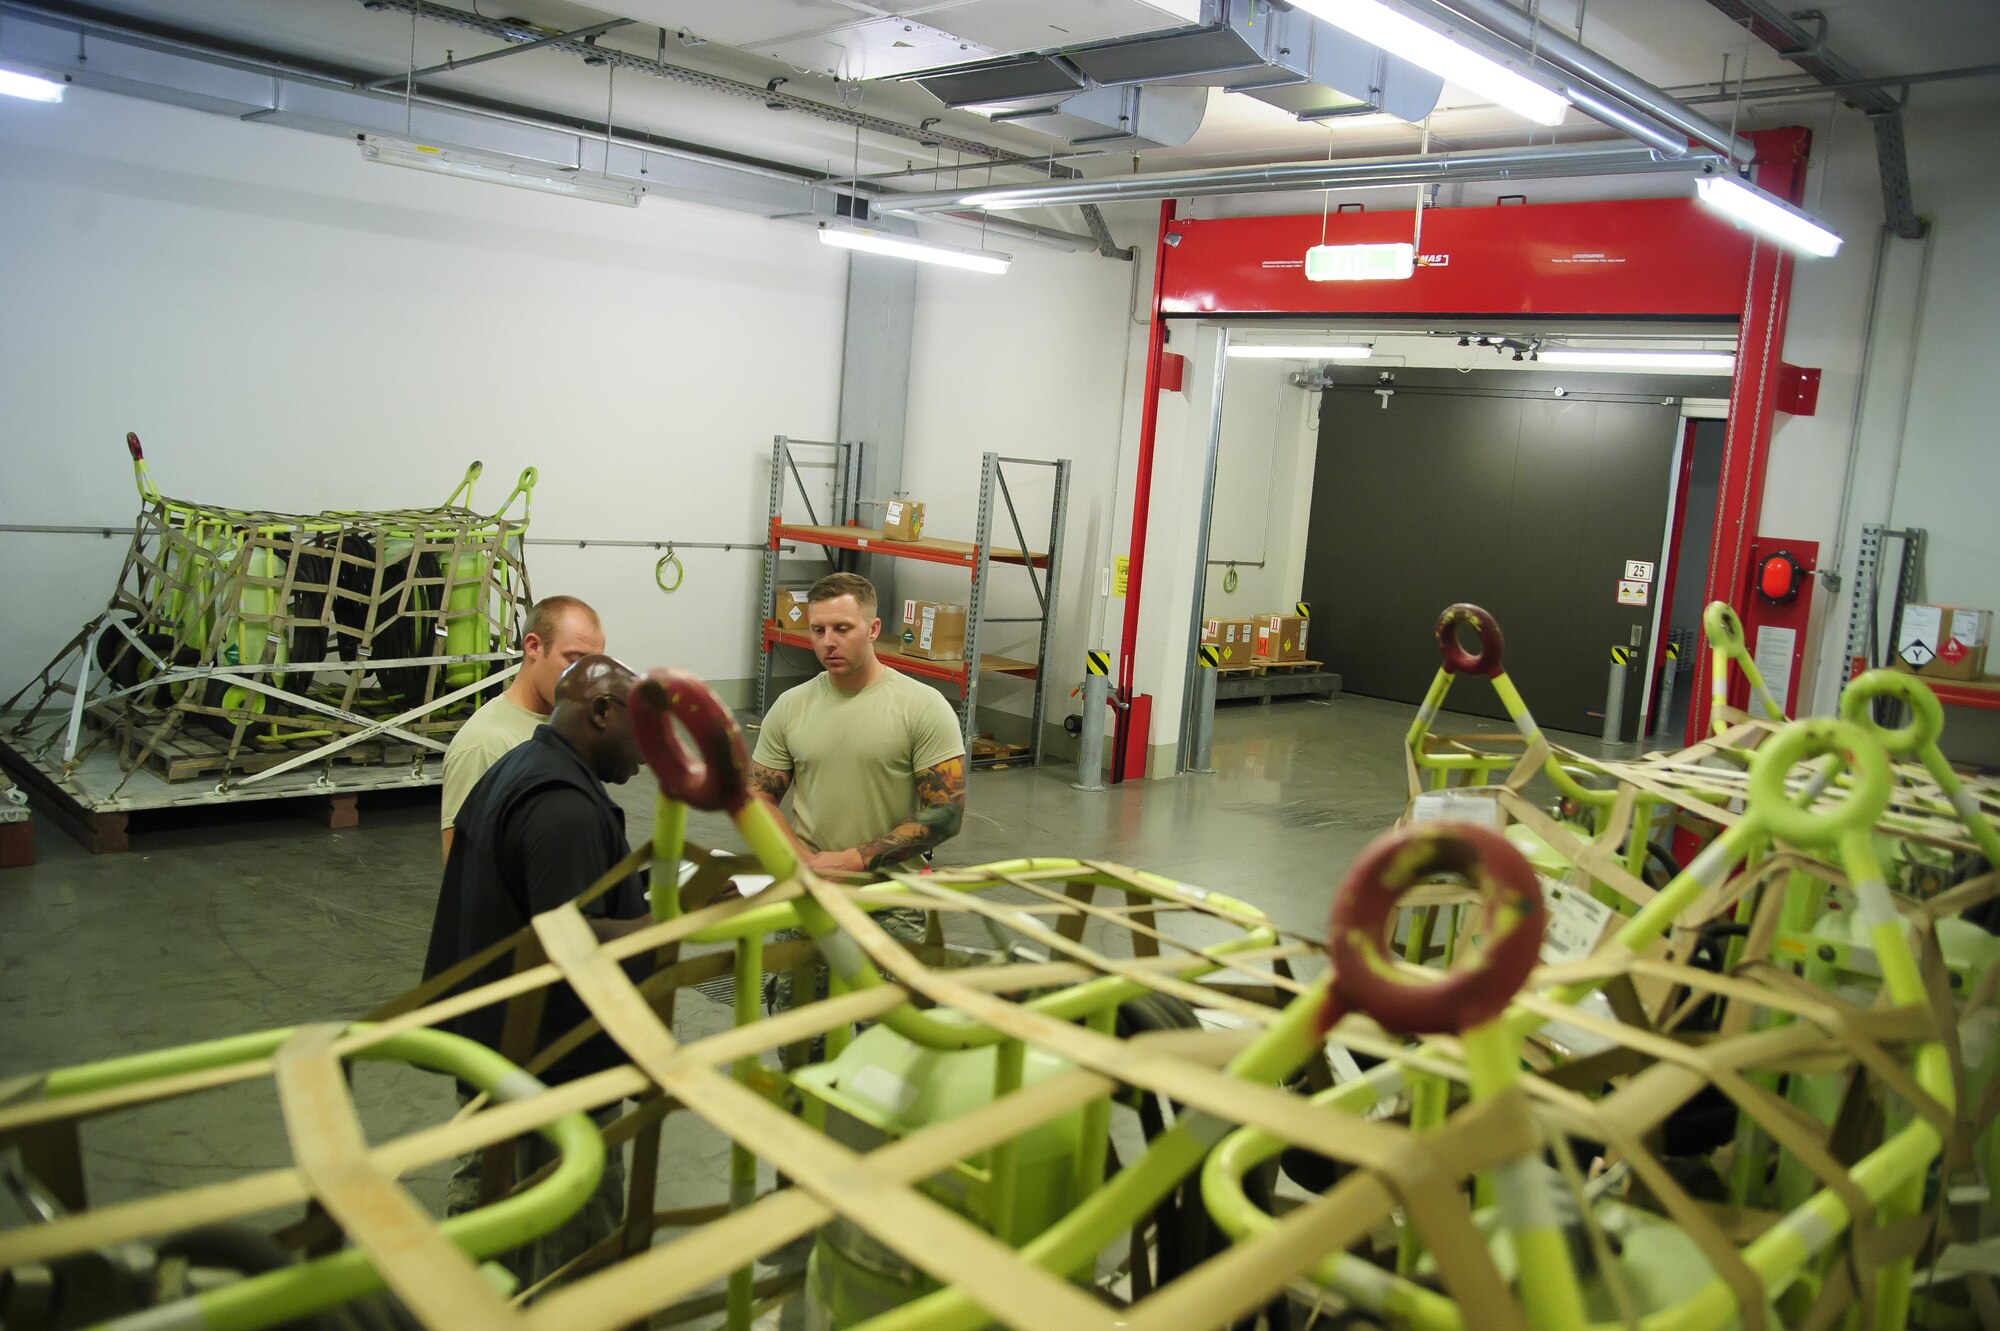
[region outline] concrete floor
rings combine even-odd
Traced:
[[[92,858],[45,821],[38,826],[39,864],[0,873],[0,1077],[268,1027],[355,1016],[417,981],[439,878],[434,799],[408,799],[364,809],[359,829],[326,832],[297,817],[236,813],[200,826],[134,833],[134,853]],[[1108,858],[1248,899],[1289,929],[1319,933],[1338,872],[1404,808],[1403,736],[1414,709],[1399,704],[1345,697],[1339,700],[1225,704],[1216,721],[1215,776],[1130,784],[1092,795],[1070,789],[1071,769],[983,771],[972,777],[965,832],[940,854],[942,863],[968,864],[1037,852]],[[94,1205],[289,1163],[281,1121],[267,1082],[96,1119],[84,1132]],[[376,1140],[449,1117],[452,1093],[443,1078],[367,1064],[357,1069],[357,1096]],[[664,1153],[663,1206],[723,1199],[727,1145],[719,1132],[675,1114]],[[620,790],[635,843],[651,829],[653,791],[642,778]],[[681,1008],[684,1039],[726,1023],[723,1007],[694,998]],[[696,815],[690,836],[710,846],[735,844],[722,820]],[[445,1165],[409,1180],[426,1204],[440,1203]],[[1495,723],[1453,716],[1441,730],[1497,729]]]

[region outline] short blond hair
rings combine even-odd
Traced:
[[[878,595],[872,583],[861,575],[845,572],[836,572],[819,578],[810,588],[807,598],[809,604],[815,604],[845,596],[852,596],[860,607],[872,616],[878,607]]]
[[[524,626],[523,637],[530,635],[536,636],[545,644],[549,643],[559,630],[564,616],[573,611],[578,611],[587,616],[591,624],[601,630],[601,619],[593,608],[578,598],[566,595],[553,595],[536,602],[529,610]]]

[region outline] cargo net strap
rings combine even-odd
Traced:
[[[1204,894],[1095,862],[1042,860],[847,885],[804,872],[743,901],[726,884],[756,863],[688,847],[687,915],[600,943],[580,909],[648,862],[642,846],[578,899],[340,1031],[312,1027],[264,1054],[46,1100],[19,1084],[11,1105],[0,1092],[0,1138],[69,1131],[93,1116],[276,1075],[297,1164],[0,1234],[0,1265],[44,1260],[311,1200],[321,1211],[285,1233],[300,1248],[344,1235],[425,1325],[495,1324],[599,1329],[692,1316],[713,1304],[703,1287],[818,1226],[843,1219],[944,1285],[912,1324],[1183,1328],[1228,1325],[1305,1278],[1333,1285],[1352,1302],[1387,1290],[1479,1311],[1463,1323],[1512,1329],[1526,1324],[1472,1214],[1468,1180],[1531,1158],[1554,1162],[1545,1189],[1600,1256],[1614,1245],[1594,1215],[1605,1175],[1625,1178],[1628,1203],[1667,1217],[1693,1242],[1749,1328],[1768,1326],[1771,1288],[1744,1252],[1785,1217],[1699,1199],[1651,1143],[1669,1117],[1712,1089],[1857,1217],[1876,1214],[1851,1172],[1884,1136],[1868,1106],[1892,1101],[1948,1139],[1967,1130],[1910,1079],[1905,1047],[1937,1036],[1939,1012],[1921,1007],[1866,1009],[1812,987],[1767,960],[1769,894],[1742,964],[1727,975],[1606,945],[1582,960],[1537,971],[1515,1009],[1595,1039],[1581,1056],[1535,1036],[1520,1087],[1473,1103],[1452,1088],[1449,1117],[1421,1134],[1371,1115],[1331,1111],[1231,1066],[1319,995],[1292,967],[1315,961],[1321,944],[1209,904]],[[1332,1162],[1339,1179],[1325,1193],[1121,1310],[1071,1283],[1047,1252],[1011,1249],[916,1186],[1124,1087],[1160,1096],[1203,1149],[1246,1127]],[[622,1229],[507,1306],[480,1296],[454,1319],[425,1289],[467,1291],[463,1231],[426,1236],[392,1181],[422,1167],[630,1100],[638,1103],[603,1130],[607,1147],[637,1142],[635,1161],[655,1160],[665,1115],[690,1110],[793,1182],[738,1206],[654,1211],[652,1166],[635,1169]],[[764,1056],[916,1001],[1060,1058],[1068,1069],[865,1153],[837,1142],[796,1115]],[[731,972],[731,952],[681,957],[681,944],[753,910],[811,900],[885,979],[695,1041],[672,1033],[676,996]],[[453,1120],[375,1145],[357,1144],[330,1060],[367,1057],[489,1005],[507,1005],[506,1053],[528,1076],[491,1087]],[[1227,1014],[1237,1028],[1124,1038],[1032,1011],[1017,999],[1111,976]],[[1874,1269],[1933,1242],[1939,1216],[1933,1211],[1824,1238],[1837,1261],[1810,1301],[1813,1326],[1872,1296]],[[1351,1014],[1331,1034],[1340,1048],[1379,1060],[1365,1076],[1390,1106],[1422,1079],[1458,1089],[1467,1080],[1459,1042],[1439,1037],[1414,1046]],[[1047,950],[1047,961],[948,967],[935,942],[906,946],[870,916],[889,904],[927,912],[930,940],[975,921]],[[1846,1078],[1845,1110],[1831,1129],[1805,1120],[1768,1089],[1777,1076],[1804,1072]],[[1399,1219],[1420,1235],[1438,1274],[1436,1287],[1392,1276],[1370,1244]],[[628,1062],[548,1089],[531,1077],[600,1031],[614,1039]],[[543,996],[567,983],[592,1018],[546,1044],[535,1037]],[[1537,995],[1581,979],[1605,983],[1610,1014],[1587,1012]],[[500,1179],[495,1205],[517,1202],[560,1180],[566,1160],[524,1179]],[[809,960],[810,941],[763,947],[762,971],[781,974]],[[1630,1323],[1634,1301],[1612,1267],[1609,1295]],[[653,974],[635,981],[623,965],[649,956]],[[1713,1029],[1693,1031],[1695,1013],[1720,1007]],[[1341,1286],[1346,1262],[1373,1273]],[[692,1229],[655,1247],[658,1229]]]

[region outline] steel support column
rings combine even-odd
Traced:
[[[1157,430],[1161,364],[1165,332],[1160,303],[1168,250],[1167,237],[1176,213],[1175,203],[1170,199],[1162,201],[1154,257],[1154,269],[1149,311],[1149,328],[1130,529],[1128,540],[1128,571],[1124,614],[1119,646],[1119,694],[1129,704],[1132,692],[1155,443]],[[1127,748],[1134,741],[1131,710],[1120,710],[1114,740],[1113,783],[1123,781]],[[1135,741],[1143,746],[1149,744],[1149,735],[1139,734]]]
[[[837,437],[844,442],[866,441],[859,454],[855,491],[849,497],[850,512],[859,504],[862,525],[880,522],[882,509],[868,506],[869,501],[886,500],[901,488],[913,334],[917,265],[898,259],[856,252],[850,254],[843,333]],[[862,571],[877,587],[884,608],[896,604],[896,560],[869,556]]]
[[[1738,352],[1731,393],[1705,601],[1724,600],[1742,612],[1749,600],[1749,549],[1758,521],[1776,407],[1776,382],[1781,366],[1794,263],[1791,252],[1764,238],[1754,240],[1738,335]],[[1810,132],[1799,127],[1753,133],[1758,152],[1752,169],[1755,184],[1796,205],[1803,200]],[[1694,655],[1688,735],[1706,736],[1710,717],[1711,653],[1697,650]]]

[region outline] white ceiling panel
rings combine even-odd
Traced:
[[[1200,19],[1200,0],[976,0],[948,14],[926,15],[927,20],[949,28],[974,41],[1004,53],[1043,50],[1132,36],[1193,24]]]

